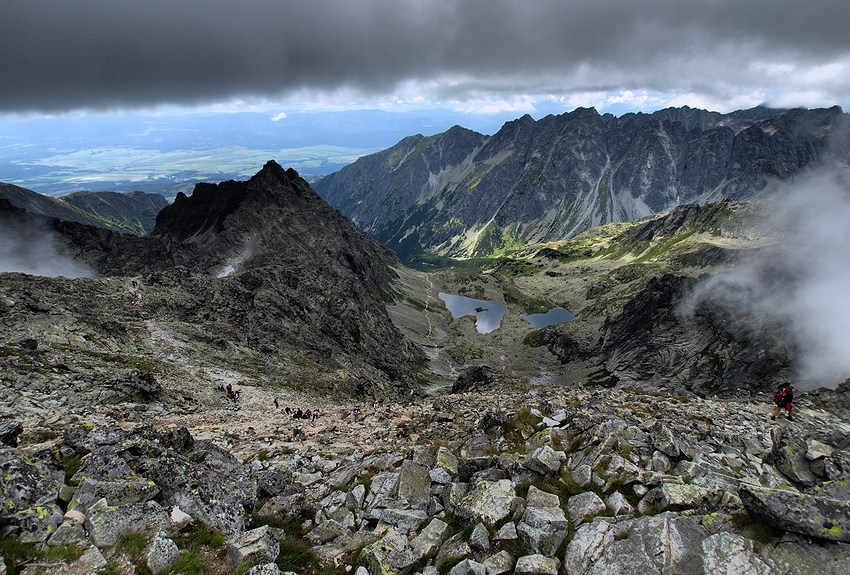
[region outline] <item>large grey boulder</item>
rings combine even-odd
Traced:
[[[496,481],[482,481],[476,484],[473,488],[461,501],[455,508],[454,512],[456,517],[463,522],[470,523],[482,522],[490,527],[511,514],[511,504],[515,497],[515,493],[511,480],[504,479]]]
[[[587,572],[592,565],[596,563],[609,546],[614,542],[614,530],[610,520],[603,518],[595,518],[592,523],[583,525],[577,529],[565,552],[564,563],[566,571],[569,575],[581,575]]]
[[[753,542],[740,536],[726,532],[721,532],[707,538],[702,542],[704,570],[706,574],[717,575],[770,575],[774,572],[754,551]]]
[[[281,531],[267,526],[263,526],[244,533],[225,542],[229,558],[235,567],[245,564],[255,565],[271,563],[276,560],[280,551],[280,543]]]
[[[602,513],[606,510],[605,502],[595,492],[586,492],[570,497],[567,504],[569,515],[569,519],[573,526],[577,527],[586,520]]]
[[[482,523],[478,523],[473,529],[469,539],[470,546],[477,552],[482,553],[489,551],[490,545],[489,535],[486,527]]]
[[[366,496],[365,503],[368,508],[381,507],[390,507],[395,505],[394,494],[399,475],[399,472],[384,472],[373,475],[368,493]]]
[[[472,559],[464,559],[458,563],[449,570],[449,575],[486,575],[486,569],[484,565]]]
[[[456,562],[464,558],[472,556],[472,550],[468,543],[463,538],[461,533],[457,533],[443,543],[434,559],[434,564],[438,566],[448,565],[450,561]]]
[[[502,550],[484,560],[483,562],[487,575],[500,575],[505,573],[509,573],[513,570],[515,563],[515,559],[511,554],[504,550]]]
[[[747,485],[742,485],[738,492],[742,502],[750,515],[781,529],[817,538],[850,543],[850,501],[845,501],[784,490],[770,489]]]
[[[399,573],[410,567],[417,560],[408,544],[408,538],[395,529],[390,529],[381,539],[364,547],[359,556],[358,561],[367,569],[370,574]]]
[[[407,509],[384,508],[372,509],[368,514],[369,518],[381,520],[388,524],[395,526],[403,534],[407,535],[417,531],[428,519],[427,513],[423,510]]]
[[[180,552],[174,541],[167,537],[162,533],[157,533],[149,543],[144,552],[146,563],[151,572],[155,575],[170,568],[178,562],[180,556]]]
[[[419,534],[410,541],[410,546],[413,550],[417,560],[437,550],[443,542],[448,532],[448,525],[438,518],[433,518],[430,522]]]
[[[106,500],[102,499],[90,507],[85,522],[85,527],[93,544],[100,548],[107,548],[115,545],[119,536],[126,533],[143,532],[156,532],[169,528],[171,523],[168,512],[155,501],[150,501],[143,503],[136,503],[115,507],[108,506]]]
[[[458,460],[454,453],[449,449],[441,445],[437,450],[434,468],[444,468],[451,476],[456,476],[458,472]]]
[[[492,464],[493,460],[492,451],[492,445],[485,433],[480,432],[475,433],[461,446],[458,459],[458,475],[461,480],[466,481],[477,471],[489,468]]]
[[[560,562],[557,558],[544,556],[537,554],[533,554],[520,557],[517,561],[514,572],[515,575],[557,575],[560,567]]]
[[[397,484],[397,497],[401,500],[405,501],[414,509],[426,509],[429,500],[431,480],[430,475],[430,470],[426,465],[409,460],[405,460],[402,464],[399,474]]]
[[[553,556],[568,534],[569,523],[561,507],[527,507],[517,528],[519,536],[527,552],[534,554],[541,554],[549,557]]]
[[[557,452],[549,445],[545,445],[532,451],[523,461],[523,465],[528,469],[542,475],[550,474],[557,472],[560,468],[562,460],[562,455]]]
[[[806,455],[808,451],[806,444],[794,438],[780,434],[779,441],[769,453],[764,457],[764,463],[771,464],[786,477],[796,484],[808,487],[814,486],[816,482],[815,476],[812,472]]]
[[[278,566],[274,563],[269,563],[262,565],[256,565],[247,570],[244,575],[287,575],[280,570]]]
[[[638,511],[644,514],[659,513],[670,509],[693,508],[699,505],[703,498],[711,492],[709,488],[694,484],[688,484],[672,481],[663,481],[660,485],[650,490],[638,504]]]
[[[92,504],[104,498],[110,506],[120,506],[133,503],[143,503],[155,498],[161,492],[154,482],[133,474],[120,479],[105,481],[86,478],[81,481],[69,506],[70,509],[78,509],[84,512]]]
[[[609,524],[609,519],[599,518],[592,523],[578,529],[565,554],[566,571],[568,575],[600,575],[612,573],[702,573],[702,537],[698,523],[699,519],[691,517],[680,517],[673,513],[669,512],[655,516],[643,517]]]

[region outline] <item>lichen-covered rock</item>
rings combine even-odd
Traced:
[[[86,529],[93,544],[100,548],[114,547],[120,535],[133,532],[156,532],[170,527],[170,518],[166,510],[154,501],[130,504],[119,507],[109,507],[104,499],[102,499],[89,508],[85,523]]]
[[[263,565],[256,565],[247,570],[244,575],[287,575],[286,573],[281,571],[278,566],[274,563],[268,563]]]
[[[395,529],[390,529],[381,539],[363,548],[357,560],[368,570],[370,575],[394,575],[410,567],[416,560],[412,551],[408,544],[408,538]]]
[[[484,560],[483,564],[485,568],[487,575],[500,575],[511,572],[515,564],[515,559],[511,554],[504,550],[502,550]]]
[[[161,492],[154,482],[137,476],[108,481],[85,478],[80,484],[75,493],[74,498],[68,506],[72,509],[79,509],[84,512],[90,505],[101,499],[105,499],[109,505],[116,507],[133,503],[143,503],[156,497]]]
[[[17,449],[0,444],[0,536],[4,537],[15,533],[28,533],[38,541],[44,541],[63,521],[63,513],[56,503],[58,499],[61,482],[57,474],[38,459],[31,459],[22,455]]]
[[[448,532],[448,525],[438,518],[433,518],[427,526],[415,537],[410,542],[410,546],[413,550],[417,560],[437,550],[443,542]]]
[[[520,557],[517,561],[514,572],[515,575],[557,575],[560,566],[560,562],[557,558],[544,556],[537,554],[533,554]]]
[[[457,458],[453,452],[444,446],[440,446],[437,451],[434,468],[444,468],[451,476],[456,476],[458,472],[458,463]]]
[[[668,512],[660,515],[637,518],[607,525],[608,520],[601,518],[578,530],[565,555],[568,575],[599,575],[611,573],[662,573],[664,569],[673,573],[702,573],[702,554],[700,530],[694,518],[680,517],[673,513]]]
[[[634,509],[623,494],[618,491],[615,491],[609,495],[605,499],[606,508],[607,507],[615,517],[630,516],[634,514]]]
[[[568,534],[569,523],[560,507],[527,507],[517,527],[517,531],[526,551],[533,554],[541,554],[547,556],[553,556]]]
[[[660,485],[649,491],[639,503],[638,508],[639,513],[659,513],[671,509],[693,508],[697,506],[711,490],[696,484],[687,484],[670,481],[663,481]]]
[[[850,543],[850,501],[844,501],[789,491],[763,488],[749,485],[742,485],[738,492],[742,502],[750,515],[782,529],[822,539]]]
[[[476,484],[454,509],[455,517],[464,522],[473,523],[480,521],[490,527],[511,514],[511,504],[515,496],[514,490],[510,480],[503,479],[496,481],[482,481]]]
[[[174,541],[167,537],[162,533],[157,533],[149,543],[144,552],[146,563],[151,572],[155,575],[170,568],[178,562],[180,556],[180,552]]]
[[[614,542],[614,530],[608,518],[596,518],[589,524],[585,524],[577,529],[565,552],[564,564],[566,571],[569,575],[581,575],[587,572],[591,565],[596,563],[609,546]]]
[[[275,561],[280,551],[279,541],[281,536],[280,530],[267,526],[263,526],[244,533],[227,541],[226,546],[229,557],[234,567],[246,564],[250,565],[267,564]]]
[[[810,487],[815,485],[816,479],[810,468],[809,462],[806,457],[807,451],[806,445],[792,437],[784,437],[764,459],[764,462],[773,465],[786,477],[798,485]]]
[[[606,510],[605,502],[596,493],[589,491],[569,498],[567,505],[569,514],[569,520],[574,527],[578,527],[583,522],[590,518],[600,514]]]
[[[369,518],[381,520],[388,524],[395,526],[399,532],[407,535],[416,532],[428,519],[427,512],[422,510],[406,509],[384,508],[374,508],[368,514]]]
[[[523,461],[523,465],[527,468],[537,473],[544,475],[557,472],[560,468],[562,459],[560,454],[547,444],[531,452]]]
[[[486,527],[482,523],[478,523],[473,529],[469,539],[469,542],[472,548],[479,553],[488,551],[490,546],[489,534]]]
[[[409,460],[405,460],[402,464],[396,486],[398,498],[407,502],[413,509],[423,509],[427,507],[430,494],[430,489],[431,481],[429,472],[429,468],[425,465]]]
[[[726,532],[721,532],[707,538],[702,541],[704,570],[706,574],[719,575],[770,575],[773,571],[764,561],[755,554],[752,541],[737,535]]]
[[[487,575],[485,566],[472,559],[464,559],[458,563],[449,570],[449,575]]]
[[[474,473],[479,470],[486,469],[491,466],[493,459],[491,454],[492,446],[487,436],[482,432],[475,433],[461,446],[458,459],[458,475],[460,479],[466,481]]]

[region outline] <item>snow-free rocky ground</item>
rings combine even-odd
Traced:
[[[70,374],[34,372],[1,391],[7,442],[0,453],[3,538],[45,549],[78,549],[71,559],[52,559],[44,550],[16,564],[23,573],[107,573],[186,572],[189,555],[209,573],[245,573],[278,573],[279,565],[294,572],[421,573],[713,574],[850,573],[850,398],[848,386],[801,395],[796,419],[771,421],[769,396],[723,400],[657,394],[636,389],[593,390],[535,386],[500,376],[474,391],[407,403],[336,404],[291,392],[245,387],[238,410],[213,391],[197,402],[172,402],[156,382],[128,372],[121,388],[137,399],[116,401],[112,406],[72,404],[59,390],[75,384]],[[187,544],[201,523],[224,536],[224,543]],[[295,421],[283,411],[288,406],[322,410],[316,422]],[[21,366],[28,356],[23,352],[4,364]]]

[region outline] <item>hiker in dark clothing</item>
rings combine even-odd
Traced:
[[[793,392],[796,388],[792,385],[788,385],[782,384],[777,390],[774,395],[774,403],[776,404],[776,408],[771,416],[771,420],[775,420],[780,411],[783,409],[787,409],[787,418],[789,421],[793,421],[793,408],[792,404],[793,400]]]

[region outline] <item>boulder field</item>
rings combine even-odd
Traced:
[[[274,397],[261,390],[247,390],[241,409],[183,410],[177,407],[152,410],[144,422],[120,423],[103,410],[55,417],[53,439],[29,433],[26,421],[4,420],[0,452],[1,536],[37,550],[37,559],[6,559],[23,572],[89,573],[102,569],[131,574],[142,566],[152,572],[178,572],[181,559],[194,552],[220,573],[311,573],[317,569],[375,575],[386,573],[486,573],[597,575],[621,573],[745,574],[798,573],[845,574],[850,572],[850,438],[848,386],[800,394],[797,418],[770,420],[771,405],[768,396],[725,400],[663,395],[634,389],[596,390],[533,387],[499,378],[484,389],[412,402],[322,406],[317,421],[295,420],[284,411],[292,397],[274,407]],[[217,535],[217,542],[194,548],[185,543],[200,531]],[[291,546],[298,545],[315,564],[292,564]],[[73,559],[50,559],[49,549],[77,548]],[[18,399],[51,409],[49,401],[31,394]],[[135,554],[128,549],[127,540],[138,541]]]

